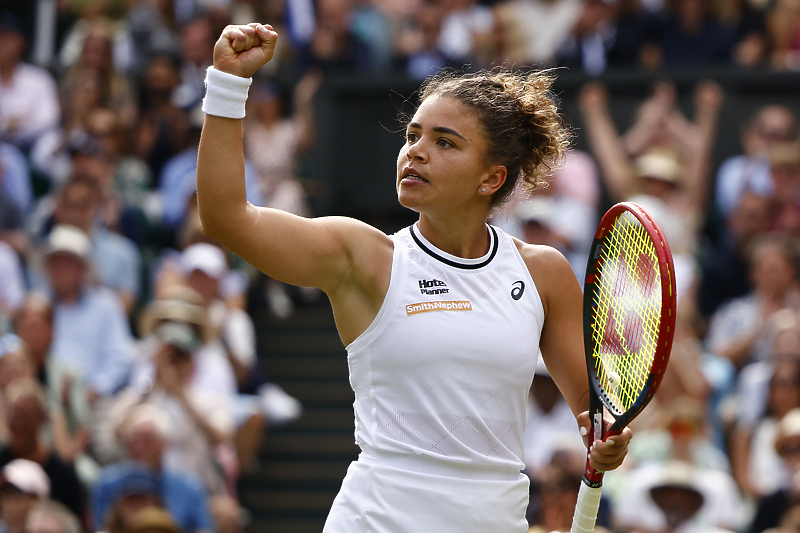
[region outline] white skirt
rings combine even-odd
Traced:
[[[525,516],[529,495],[529,480],[523,473],[513,479],[475,479],[447,476],[402,469],[355,460],[349,467],[340,491],[335,499],[322,533],[527,533],[529,528]]]

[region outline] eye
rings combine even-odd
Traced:
[[[409,131],[406,135],[406,140],[408,144],[412,144],[416,142],[418,140],[418,136],[414,133]]]
[[[452,147],[455,145],[448,140],[444,138],[440,138],[437,142],[437,145],[442,146],[440,147],[447,148]]]

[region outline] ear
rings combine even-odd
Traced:
[[[489,196],[493,195],[505,182],[507,177],[507,168],[503,165],[495,165],[489,169],[487,177],[482,181],[479,187],[479,195]]]

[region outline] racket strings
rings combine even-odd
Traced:
[[[646,386],[657,346],[661,312],[661,277],[655,248],[645,229],[634,216],[626,213],[618,217],[604,237],[600,250],[599,267],[593,294],[594,310],[591,331],[597,381],[611,409],[621,414],[633,406]]]

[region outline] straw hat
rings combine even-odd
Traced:
[[[202,298],[197,292],[187,286],[175,286],[166,290],[162,298],[154,301],[144,310],[140,323],[140,330],[144,335],[155,334],[158,327],[166,322],[191,325],[195,327],[203,344],[207,343],[216,336],[209,322]],[[180,334],[174,327],[166,332],[166,328],[162,328],[164,334]]]
[[[646,152],[635,159],[634,164],[637,177],[655,179],[675,184],[679,182],[682,169],[681,165],[676,155],[671,150],[657,149],[653,149]]]

